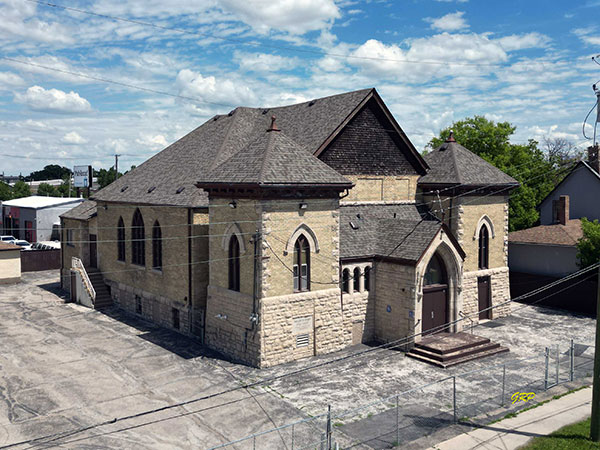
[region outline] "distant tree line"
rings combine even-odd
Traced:
[[[12,187],[4,182],[0,181],[0,201],[4,201],[19,198],[26,197],[32,195],[28,182],[32,181],[55,180],[60,179],[64,181],[58,186],[54,186],[47,183],[40,183],[36,194],[40,196],[65,197],[77,197],[77,188],[71,187],[69,192],[70,182],[73,172],[66,167],[53,164],[45,166],[42,170],[31,172],[30,175],[22,177]],[[117,178],[115,169],[112,166],[109,170],[105,169],[93,170],[93,177],[97,178],[97,187],[101,189],[112,183]],[[82,189],[82,195],[86,195],[85,189]],[[133,165],[130,170],[134,169],[137,166]],[[119,177],[124,174],[119,172]]]

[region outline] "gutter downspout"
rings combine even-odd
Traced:
[[[188,208],[188,215],[187,219],[188,225],[188,317],[189,331],[190,335],[194,335],[193,312],[192,314],[193,305],[192,298],[193,293],[192,282],[193,278],[192,259],[192,212],[191,208]]]

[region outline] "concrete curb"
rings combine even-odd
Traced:
[[[477,449],[515,449],[524,445],[534,437],[545,436],[567,425],[586,419],[591,413],[592,388],[588,387],[581,390],[522,413],[516,417],[503,420],[460,435],[431,447],[431,450],[453,450],[458,448],[462,450]]]

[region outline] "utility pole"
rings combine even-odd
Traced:
[[[592,408],[590,432],[591,441],[600,442],[600,266],[598,272],[597,310],[596,327],[596,332],[594,354],[593,387]]]
[[[116,174],[115,176],[115,180],[118,179],[119,174],[118,169],[118,157],[122,155],[119,154],[115,154],[115,170]]]

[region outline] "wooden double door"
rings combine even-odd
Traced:
[[[424,334],[427,334],[440,331],[445,331],[447,328],[443,326],[449,322],[448,292],[448,285],[435,285],[423,288],[422,317],[422,330]]]

